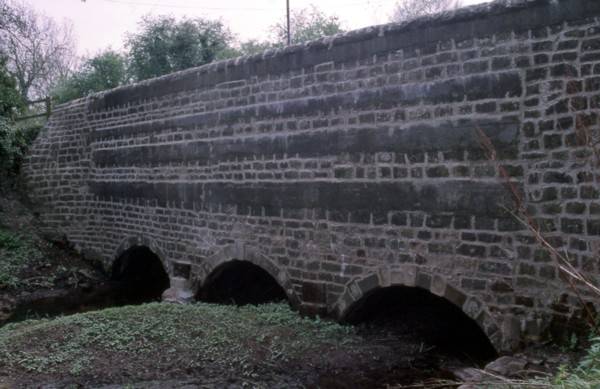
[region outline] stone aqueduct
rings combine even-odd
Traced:
[[[351,307],[373,291],[394,285],[422,288],[451,302],[475,321],[499,350],[513,349],[524,341],[538,339],[550,325],[580,314],[581,307],[551,258],[509,212],[515,207],[500,171],[505,171],[522,194],[529,213],[544,227],[547,237],[588,275],[597,279],[600,273],[597,249],[600,242],[600,194],[586,134],[598,130],[600,102],[600,0],[523,0],[488,4],[403,24],[383,25],[262,54],[220,62],[89,96],[58,107],[33,148],[24,170],[32,199],[40,206],[40,216],[49,230],[60,232],[86,256],[101,260],[108,269],[121,254],[134,247],[146,246],[160,258],[170,278],[172,290],[181,297],[197,292],[214,271],[233,260],[251,262],[270,274],[281,285],[293,307],[342,319]],[[484,132],[497,150],[495,162],[481,150],[479,130]]]

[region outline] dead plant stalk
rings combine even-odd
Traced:
[[[569,287],[573,291],[584,308],[586,313],[588,323],[600,336],[600,331],[596,327],[595,316],[583,298],[576,284],[577,281],[600,298],[600,289],[579,270],[573,266],[568,257],[568,252],[562,253],[551,244],[544,236],[541,229],[528,211],[523,200],[522,195],[515,182],[508,173],[505,167],[499,164],[496,150],[491,140],[481,128],[477,127],[476,129],[480,145],[486,154],[487,159],[498,165],[498,169],[501,179],[511,195],[516,206],[517,212],[506,209],[514,217],[532,233],[536,241],[549,252],[560,272],[564,274]],[[585,139],[589,140],[591,137],[586,135]],[[578,127],[582,124],[578,121]],[[593,155],[600,155],[598,152]]]

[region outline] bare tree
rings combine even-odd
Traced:
[[[65,77],[75,64],[75,47],[71,24],[66,22],[59,24],[47,16],[37,13],[32,9],[22,4],[15,3],[8,0],[0,0],[0,50],[8,59],[8,70],[15,77],[19,91],[24,99],[34,99],[46,96],[59,80]]]
[[[14,11],[7,1],[8,0],[0,0],[0,30],[3,30],[13,23],[17,23],[18,19]]]
[[[400,0],[396,5],[391,17],[391,21],[396,22],[400,22],[416,18],[420,16],[437,13],[456,8],[461,6],[461,0]]]

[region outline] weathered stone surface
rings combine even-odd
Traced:
[[[539,340],[549,323],[548,312],[559,306],[564,317],[577,312],[576,298],[553,304],[571,294],[551,260],[512,214],[517,197],[551,240],[569,251],[570,260],[593,278],[600,275],[594,247],[600,247],[599,192],[591,151],[586,148],[585,131],[599,126],[598,102],[600,51],[597,45],[600,2],[585,0],[520,0],[495,2],[411,22],[374,27],[275,51],[216,63],[101,93],[57,107],[31,151],[24,170],[32,199],[41,205],[40,216],[49,231],[65,237],[83,252],[103,261],[107,269],[130,245],[144,245],[159,253],[175,286],[165,297],[178,301],[191,298],[190,284],[201,285],[218,264],[238,258],[266,268],[281,283],[294,304],[310,312],[334,312],[338,317],[372,289],[396,285],[420,287],[449,300],[477,322],[499,349],[515,347],[524,341]]]
[[[406,125],[402,123],[393,124],[394,128],[375,124],[367,128],[329,128],[308,133],[276,134],[261,137],[251,136],[242,136],[218,140],[202,140],[189,142],[168,144],[148,144],[123,148],[96,150],[93,155],[94,162],[101,166],[109,166],[118,160],[120,166],[136,166],[142,164],[159,165],[167,163],[179,163],[192,162],[204,165],[217,164],[221,162],[241,160],[259,155],[295,155],[301,158],[321,158],[342,153],[371,153],[390,152],[411,154],[416,152],[443,151],[458,153],[480,147],[474,133],[475,128],[481,129],[494,141],[494,145],[501,154],[517,154],[519,124],[516,118],[510,117],[497,120],[483,120],[473,121],[465,119],[455,122],[448,121],[434,125],[426,124]],[[126,128],[115,128],[113,137],[127,135]],[[177,123],[166,125],[163,129],[182,128]],[[98,139],[105,137],[105,131],[99,131]],[[192,129],[199,124],[192,123],[188,126]]]
[[[177,204],[190,209],[222,205],[234,205],[244,210],[256,210],[268,216],[277,216],[285,209],[316,209],[324,211],[335,211],[350,214],[364,210],[368,212],[366,216],[378,211],[423,211],[432,213],[445,212],[453,212],[459,214],[494,216],[505,212],[500,206],[510,204],[509,196],[503,186],[497,183],[484,183],[453,180],[439,183],[418,184],[397,182],[292,182],[278,183],[270,182],[241,184],[235,183],[131,183],[103,182],[97,181],[90,184],[90,192],[101,199],[140,200],[156,201],[158,205],[165,206],[170,203]]]

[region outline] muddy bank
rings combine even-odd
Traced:
[[[239,307],[199,303],[187,305],[153,303],[141,305],[107,309],[48,320],[10,324],[0,329],[0,387],[91,388],[198,388],[217,387],[240,388],[383,388],[415,385],[440,387],[440,380],[454,381],[447,387],[456,387],[459,381],[455,372],[469,368],[471,373],[478,371],[469,363],[425,342],[413,333],[405,333],[400,339],[385,331],[373,331],[372,327],[352,327],[315,319],[303,318],[284,304]],[[510,374],[523,374],[536,368],[532,360],[509,360],[496,364],[496,368],[511,369]],[[549,360],[561,350],[540,350],[538,366],[550,371],[566,360]]]
[[[409,384],[433,378],[447,378],[449,360],[444,356],[414,340],[397,342],[374,333],[370,339],[359,327],[343,326],[332,322],[305,318],[290,310],[286,304],[271,304],[239,307],[199,303],[187,305],[153,303],[72,315],[50,320],[10,324],[0,329],[0,383],[13,387],[29,387],[42,385],[61,388],[76,385],[83,387],[97,387],[138,383],[141,388],[155,381],[157,387],[182,387],[188,381],[219,382],[218,387],[262,387],[383,388],[389,385]]]
[[[47,318],[99,310],[107,308],[149,302],[136,295],[131,295],[127,293],[131,288],[119,282],[106,280],[106,281],[86,285],[81,287],[44,290],[40,290],[30,293],[24,293],[10,299],[5,296],[0,303],[2,307],[2,314],[0,318],[0,325],[33,319]]]
[[[78,312],[86,309],[82,305],[94,305],[105,299],[108,277],[97,264],[89,262],[75,251],[65,239],[58,234],[48,235],[35,214],[16,193],[0,191],[0,324],[8,320],[18,320]]]

